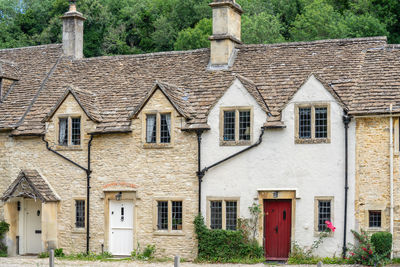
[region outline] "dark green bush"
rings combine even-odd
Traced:
[[[259,246],[256,240],[252,240],[241,230],[234,231],[224,230],[211,230],[206,227],[202,216],[198,215],[195,219],[194,223],[198,241],[198,257],[200,261],[223,262],[229,262],[235,259],[257,259],[262,258],[264,253],[263,248]]]
[[[65,255],[63,252],[63,248],[57,248],[59,249],[55,249],[54,253],[55,257],[64,257]]]
[[[4,221],[1,221],[0,224],[0,257],[7,257],[7,247],[3,242],[5,235],[9,230],[9,224]]]
[[[374,233],[371,237],[371,241],[374,247],[376,252],[380,255],[388,257],[390,254],[392,246],[392,237],[391,233],[387,232],[376,232],[378,233]]]

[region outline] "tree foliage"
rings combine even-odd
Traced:
[[[84,39],[84,53],[86,57],[106,55],[144,53],[149,52],[200,48],[209,46],[208,37],[212,32],[211,9],[208,5],[211,0],[77,0],[78,10],[86,16]],[[400,1],[396,0],[237,0],[245,12],[242,17],[242,40],[246,43],[270,43],[290,41],[303,41],[334,38],[342,38],[387,35],[390,43],[400,43]],[[62,23],[60,18],[68,8],[68,0],[0,0],[0,48],[8,48],[62,42]]]

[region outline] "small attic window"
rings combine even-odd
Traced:
[[[73,117],[69,116],[67,117],[60,117],[58,123],[58,135],[59,145],[62,146],[80,146],[81,144],[81,118],[79,117]]]
[[[145,144],[155,144],[156,146],[161,145],[167,145],[171,144],[172,129],[171,126],[171,112],[159,112],[155,113],[149,113],[145,115],[146,117],[145,124],[144,128],[146,129],[145,138]]]
[[[222,107],[220,114],[220,145],[250,145],[252,137],[252,107]]]

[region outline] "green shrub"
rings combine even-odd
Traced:
[[[141,250],[139,242],[137,248],[131,252],[131,258],[133,259],[142,260],[146,260],[153,259],[156,250],[156,246],[154,245],[147,245],[142,252]]]
[[[57,248],[59,249],[55,249],[54,253],[55,257],[63,257],[66,255],[63,253],[63,249],[61,248]]]
[[[378,233],[374,233],[371,237],[371,241],[375,249],[376,253],[383,256],[388,257],[390,256],[390,254],[392,246],[392,237],[391,233],[387,232],[376,232]]]
[[[371,241],[371,239],[368,235],[367,232],[361,229],[361,233],[351,230],[354,236],[358,243],[350,248],[350,260],[354,261],[355,263],[364,265],[373,266],[381,266],[386,264],[388,260],[386,256],[387,255],[383,256],[377,253]]]
[[[38,254],[38,258],[48,258],[49,257],[49,253],[47,250],[46,252],[42,252]]]
[[[7,257],[7,248],[6,244],[3,243],[4,237],[5,239],[5,234],[9,231],[9,227],[10,225],[4,221],[1,221],[0,224],[0,257]]]
[[[210,230],[205,226],[203,217],[199,214],[195,219],[194,223],[198,241],[198,260],[202,261],[221,262],[230,262],[235,259],[258,259],[263,258],[264,253],[263,248],[258,245],[257,241],[248,237],[243,230],[232,231],[228,230]]]

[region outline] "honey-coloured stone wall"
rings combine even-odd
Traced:
[[[378,231],[390,231],[390,118],[386,117],[371,117],[369,118],[356,118],[356,193],[355,200],[356,220],[357,230],[363,229],[367,230],[371,234]],[[394,234],[393,238],[394,244],[394,256],[399,255],[400,251],[400,188],[399,169],[400,163],[398,146],[394,146],[394,155],[393,159],[394,179]],[[382,228],[369,228],[369,211],[380,210],[382,215]],[[393,138],[398,138],[394,126],[393,130]],[[398,127],[397,118],[394,118],[394,125]]]
[[[193,221],[198,211],[198,183],[196,175],[197,165],[197,141],[196,134],[181,131],[184,121],[161,91],[157,90],[136,118],[132,119],[132,133],[97,135],[93,137],[91,154],[92,158],[90,213],[90,250],[97,253],[101,252],[102,244],[107,251],[109,247],[106,202],[106,189],[110,189],[109,184],[126,185],[134,185],[134,207],[134,247],[140,244],[141,249],[150,243],[156,245],[156,255],[166,257],[177,255],[187,259],[196,258],[197,246],[194,230]],[[21,169],[36,169],[46,179],[61,198],[57,213],[57,245],[67,253],[86,252],[86,229],[76,229],[74,218],[74,199],[86,199],[86,172],[47,150],[45,144],[40,137],[10,137],[8,133],[0,133],[0,193],[4,192],[16,177]],[[83,166],[87,168],[87,145],[90,137],[87,133],[95,129],[95,123],[88,118],[73,96],[69,95],[59,108],[50,121],[46,123],[46,138],[52,148]],[[145,112],[171,112],[172,135],[173,139],[170,146],[145,146],[144,141]],[[183,200],[183,226],[181,231],[164,233],[156,230],[156,200],[172,199]],[[57,145],[58,116],[68,115],[81,116],[83,134],[81,147],[64,148]],[[5,217],[1,203],[0,210],[0,218]],[[123,187],[118,189],[125,194]]]

